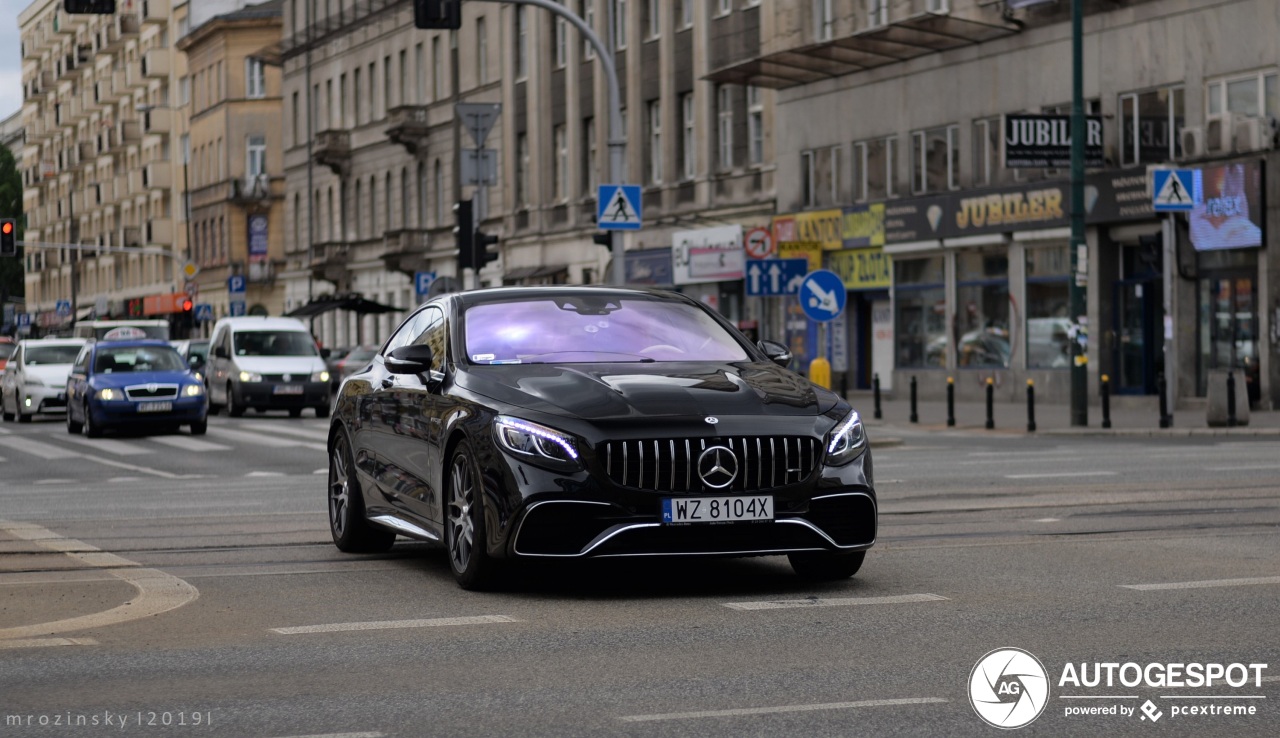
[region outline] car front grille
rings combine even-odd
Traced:
[[[818,439],[808,437],[781,436],[736,436],[719,438],[626,440],[606,442],[603,447],[603,457],[607,475],[616,484],[623,487],[661,492],[725,493],[766,490],[800,482],[808,478],[816,467],[819,451]],[[732,451],[737,473],[730,484],[721,488],[714,488],[703,482],[698,473],[698,460],[705,451],[717,445]]]
[[[138,385],[126,387],[125,391],[127,399],[134,400],[173,399],[178,396],[178,386],[175,384],[162,384],[158,385]]]

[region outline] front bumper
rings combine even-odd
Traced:
[[[58,413],[65,412],[67,403],[65,391],[65,387],[53,387],[24,384],[18,395],[18,413],[25,415],[44,413]]]
[[[138,407],[142,402],[129,400],[113,401],[92,400],[89,407],[94,423],[101,427],[171,423],[182,424],[204,421],[207,417],[207,403],[205,395],[197,397],[182,397],[165,401],[172,402],[172,409],[164,412],[139,412]],[[154,399],[144,402],[156,402]]]
[[[240,401],[245,407],[271,409],[280,409],[310,407],[328,407],[330,403],[330,384],[326,382],[268,382],[242,382],[238,384]]]

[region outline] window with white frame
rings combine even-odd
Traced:
[[[614,4],[613,8],[613,12],[615,47],[618,50],[624,50],[627,46],[626,24],[627,18],[627,0],[611,0]]]
[[[1184,123],[1185,91],[1180,85],[1137,93],[1128,93],[1120,96],[1120,164],[1126,166],[1147,163],[1160,163],[1176,159],[1181,156],[1180,133]]]
[[[258,98],[265,97],[266,93],[265,86],[265,72],[262,60],[254,58],[246,58],[246,97],[251,98]]]
[[[190,91],[191,87],[190,82],[190,77],[184,76],[179,79],[179,104],[184,106],[190,104]]]
[[[596,31],[595,20],[595,0],[582,0],[580,7],[579,15],[584,21],[586,25],[594,31]],[[584,36],[582,56],[584,60],[590,60],[595,58],[595,49],[590,40]]]
[[[685,180],[692,180],[696,175],[696,149],[694,93],[686,93],[681,96],[682,140],[681,152],[682,158],[682,175]]]
[[[660,35],[661,5],[661,0],[647,0],[645,7],[645,11],[647,18],[647,26],[646,30],[647,38],[652,39],[657,39]]]
[[[433,100],[441,100],[446,95],[445,68],[442,39],[440,36],[434,36],[431,43],[432,51],[432,90]]]
[[[1280,117],[1280,89],[1277,85],[1278,75],[1273,71],[1263,71],[1228,77],[1211,81],[1207,84],[1206,111],[1210,116],[1219,115],[1225,112],[1240,116],[1253,117],[1268,115]]]
[[[814,31],[815,39],[819,41],[826,41],[832,38],[834,30],[834,17],[833,0],[812,0],[812,6],[814,22]]]
[[[527,13],[524,5],[518,5],[515,10],[516,42],[515,57],[515,71],[517,80],[527,79]]]
[[[410,77],[408,67],[408,54],[407,49],[401,49],[398,54],[398,105],[409,105],[409,81]],[[342,94],[345,120],[345,81],[346,75],[342,74],[343,86]]]
[[[944,14],[949,13],[949,0],[926,0],[925,6],[925,10],[931,13]]]
[[[733,169],[733,126],[732,87],[728,85],[722,85],[717,88],[717,134],[718,154],[717,165],[719,170],[726,171]]]
[[[598,184],[597,153],[597,136],[594,117],[588,117],[583,119],[583,150],[584,154],[582,160],[584,169],[582,179],[584,187],[584,194],[590,195],[596,192]]]
[[[829,206],[839,204],[842,198],[839,190],[841,149],[840,145],[815,149],[801,152],[801,185],[803,206],[808,208]]]
[[[973,186],[991,185],[998,181],[1003,164],[1001,156],[1002,128],[1000,116],[973,121]]]
[[[889,21],[889,10],[890,0],[866,0],[868,22],[867,27],[875,27],[887,25]]]
[[[250,180],[266,173],[266,136],[250,136],[247,140],[246,175]]]
[[[554,154],[553,163],[553,187],[556,200],[561,201],[567,199],[568,191],[568,156],[567,129],[565,124],[554,126],[553,135]]]
[[[679,27],[683,29],[692,27],[693,21],[693,6],[694,0],[678,0],[679,6]]]
[[[554,21],[553,41],[554,55],[554,67],[558,69],[566,67],[567,61],[567,48],[568,28],[567,21],[557,15]]]
[[[414,57],[415,61],[416,104],[422,105],[427,102],[427,93],[426,89],[427,71],[425,60],[424,44],[420,42],[415,45]],[[356,101],[356,117],[359,118],[359,69],[354,72],[354,81],[353,96]]]
[[[749,161],[750,165],[759,165],[764,163],[764,106],[760,88],[753,86],[747,86],[747,97]]]
[[[896,136],[885,137],[861,141],[853,143],[853,198],[858,201],[885,199],[896,196],[896,176],[897,142]]]
[[[515,201],[518,207],[524,208],[529,202],[529,169],[530,165],[528,139],[527,134],[521,133],[517,135],[516,146]]]
[[[717,6],[717,15],[721,16],[729,14],[732,10],[733,0],[716,0]]]
[[[955,189],[958,187],[958,125],[952,125],[912,132],[912,192],[917,194]]]
[[[487,28],[485,18],[482,16],[477,18],[476,23],[476,59],[477,81],[480,84],[485,84],[489,81],[487,35]]]
[[[434,163],[434,169],[433,178],[435,198],[435,221],[438,225],[444,223],[445,203],[446,191],[444,185],[444,175],[443,166],[440,160],[436,159]]]
[[[649,174],[648,181],[653,184],[661,184],[663,180],[662,161],[663,157],[662,142],[662,132],[661,105],[660,100],[653,100],[648,103],[648,162]]]

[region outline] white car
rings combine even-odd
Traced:
[[[66,389],[67,379],[76,358],[87,342],[82,337],[54,339],[22,340],[9,361],[3,377],[0,381],[0,412],[6,422],[16,418],[20,422],[28,422],[38,413],[61,413],[66,411]]]

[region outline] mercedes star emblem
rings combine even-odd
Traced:
[[[713,416],[709,416],[705,418],[705,422],[709,424],[715,425],[719,422],[718,418]]]
[[[731,485],[738,475],[738,459],[732,450],[724,446],[712,446],[703,451],[698,460],[697,467],[699,478],[709,487],[713,489],[723,489]]]

